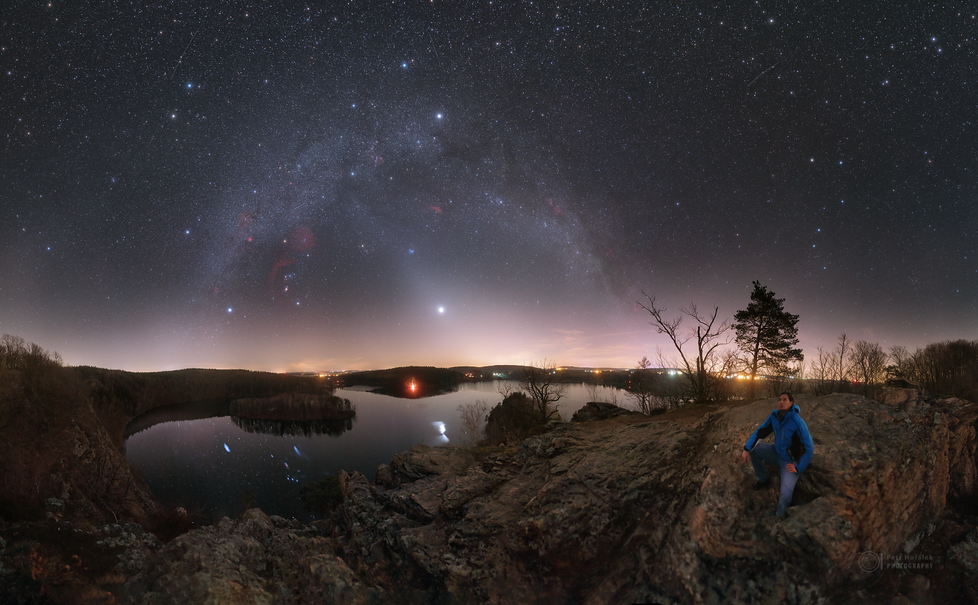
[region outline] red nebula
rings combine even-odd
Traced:
[[[547,198],[547,203],[550,207],[556,216],[563,216],[564,212],[560,204],[554,201],[553,198]]]

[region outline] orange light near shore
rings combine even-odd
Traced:
[[[408,386],[409,390],[413,393],[415,393],[417,389],[417,387],[416,383],[412,380],[409,384]]]

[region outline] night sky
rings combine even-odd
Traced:
[[[978,66],[976,9],[921,3],[842,3],[442,2],[241,3],[15,2],[0,9],[0,329],[61,353],[67,363],[141,371],[195,367],[310,370],[555,361],[564,365],[633,367],[641,356],[672,353],[638,304],[644,288],[673,314],[690,301],[728,317],[748,305],[753,279],[772,289],[799,318],[801,345],[810,359],[818,346],[832,348],[837,335],[911,348],[947,339],[978,339]]]

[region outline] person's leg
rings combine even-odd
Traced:
[[[781,483],[779,500],[776,514],[780,517],[785,517],[787,514],[787,510],[791,502],[794,489],[799,477],[799,473],[791,472],[786,469],[786,465],[791,461],[779,461]]]
[[[778,466],[779,462],[777,454],[774,445],[762,442],[755,444],[754,448],[750,451],[750,458],[758,482],[763,483],[767,482],[769,479],[767,471],[765,467],[765,462]]]

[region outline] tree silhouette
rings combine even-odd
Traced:
[[[555,361],[545,359],[538,365],[531,364],[523,368],[519,388],[532,400],[534,411],[540,423],[544,424],[550,419],[558,416],[557,403],[566,394],[566,386],[557,382],[556,371],[557,367]]]
[[[724,373],[719,349],[729,344],[730,340],[726,335],[731,326],[725,321],[717,322],[718,307],[714,308],[713,314],[700,313],[694,303],[680,309],[680,316],[672,319],[664,319],[665,308],[656,307],[655,298],[643,292],[648,301],[648,305],[638,302],[641,307],[650,313],[653,319],[650,323],[657,329],[658,333],[665,334],[671,341],[679,356],[687,383],[687,394],[695,403],[717,400],[720,396],[721,377]],[[692,320],[693,325],[684,331],[681,327],[684,317]],[[695,351],[688,351],[686,345],[692,341]]]
[[[655,408],[664,408],[665,399],[655,395],[655,389],[658,385],[658,374],[652,371],[652,363],[647,357],[643,356],[632,375],[629,387],[629,397],[635,401],[637,410],[645,414],[651,414]]]
[[[738,311],[734,316],[737,348],[744,354],[750,380],[749,393],[752,398],[755,392],[755,380],[759,370],[767,370],[776,375],[781,375],[788,372],[792,362],[801,362],[804,358],[801,349],[793,347],[798,344],[797,329],[798,316],[785,311],[783,298],[778,298],[758,281],[754,281],[751,301],[745,310]]]

